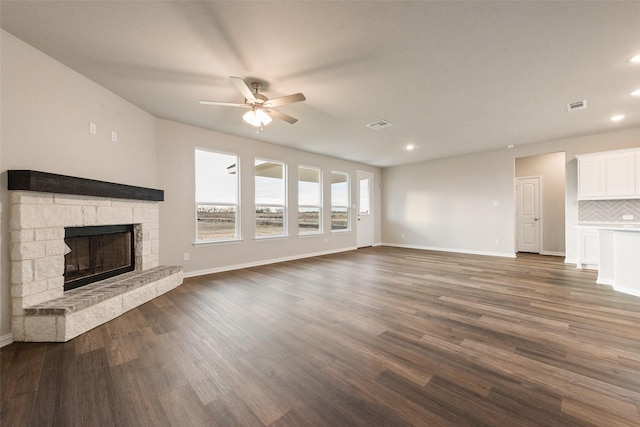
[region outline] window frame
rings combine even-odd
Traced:
[[[288,185],[287,181],[288,171],[288,166],[286,162],[278,160],[261,157],[255,157],[253,169],[254,179],[254,240],[280,239],[289,237],[288,230]],[[271,203],[267,204],[257,202],[257,193],[256,178],[261,175],[256,175],[256,169],[258,161],[266,163],[273,163],[282,165],[283,197],[283,205],[275,204]],[[257,214],[258,207],[263,207],[270,208],[275,207],[282,208],[282,212],[283,216],[282,221],[282,234],[272,234],[258,235]]]
[[[357,212],[358,216],[368,216],[372,215],[372,196],[371,194],[372,190],[371,186],[372,180],[369,178],[361,179],[358,177],[358,191]],[[366,191],[367,199],[366,198],[367,206],[367,211],[362,211],[363,193],[362,188],[362,184],[363,180],[367,182],[367,187]]]
[[[351,232],[351,208],[350,210],[352,193],[351,188],[351,178],[350,173],[343,171],[333,170],[330,172],[331,180],[331,219],[330,217],[331,225],[331,233]],[[340,205],[334,204],[334,188],[333,175],[336,174],[344,175],[346,178],[345,185],[346,183],[347,198],[346,205]],[[333,216],[334,208],[342,208],[346,210],[347,217],[346,221],[347,225],[346,228],[334,228],[334,221]]]
[[[298,206],[297,210],[298,232],[298,236],[309,236],[322,234],[324,233],[323,214],[323,170],[319,167],[304,165],[298,165]],[[300,170],[304,169],[317,172],[318,176],[318,186],[317,203],[316,205],[302,204],[300,202]],[[300,219],[301,209],[318,209],[318,229],[310,231],[301,231],[300,224]]]
[[[195,203],[195,207],[194,211],[195,215],[195,235],[194,246],[203,246],[217,244],[240,242],[242,241],[241,228],[241,192],[240,179],[241,167],[240,163],[241,161],[239,153],[236,153],[227,151],[201,147],[195,147],[194,152],[194,184],[195,193],[194,197]],[[234,156],[236,160],[235,165],[236,170],[235,173],[235,197],[236,203],[222,202],[202,202],[198,201],[198,179],[197,156],[197,151],[200,151],[225,156]],[[198,214],[198,206],[208,206],[220,206],[235,207],[235,228],[233,237],[225,237],[205,239],[199,239]]]

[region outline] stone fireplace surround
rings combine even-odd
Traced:
[[[65,342],[130,310],[180,285],[183,278],[182,267],[159,267],[159,202],[165,198],[163,192],[158,190],[26,170],[8,170],[8,187],[10,194],[10,234],[12,333],[14,341]],[[64,246],[65,227],[74,227],[119,224],[134,224],[136,267],[134,271],[72,290],[64,292]]]

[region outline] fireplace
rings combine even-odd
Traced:
[[[64,286],[65,292],[88,284],[131,271],[135,270],[135,248],[134,225],[110,225],[107,226],[66,227],[64,242],[66,246],[65,253]]]
[[[182,266],[159,266],[160,231],[159,226],[160,202],[164,200],[164,192],[160,190],[30,170],[8,170],[11,277],[12,336],[14,341],[65,342],[169,291],[182,283]],[[123,269],[133,270],[111,277],[101,276],[124,272]]]

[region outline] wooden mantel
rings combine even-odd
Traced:
[[[164,201],[164,191],[162,190],[148,188],[75,177],[31,170],[8,170],[8,190],[16,190],[66,194],[113,198],[123,199],[153,201]]]

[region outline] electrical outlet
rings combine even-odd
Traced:
[[[89,130],[90,134],[95,135],[97,134],[97,128],[95,123],[90,122],[89,125]]]
[[[495,240],[495,244],[498,245],[500,244],[500,239],[496,238]]]
[[[184,261],[188,261],[190,258],[190,254],[187,252],[186,251],[183,255],[183,259]]]
[[[628,214],[624,214],[622,217],[623,220],[632,220],[634,219],[634,215]]]
[[[117,142],[118,140],[118,136],[116,131],[112,131],[112,141]]]

